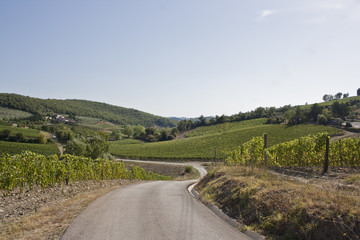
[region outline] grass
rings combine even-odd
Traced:
[[[38,138],[40,133],[40,131],[35,129],[29,129],[16,127],[12,127],[0,125],[0,132],[6,129],[9,129],[11,131],[11,135],[13,136],[18,133],[22,133],[26,138]]]
[[[116,141],[116,145],[118,146],[125,145],[140,144],[144,144],[141,140],[133,139],[122,139],[124,140]]]
[[[267,239],[358,239],[360,232],[359,226],[360,224],[360,198],[359,193],[355,191],[343,190],[333,187],[325,187],[310,183],[306,184],[300,183],[273,175],[264,170],[241,167],[221,167],[209,173],[195,188],[204,196],[206,200],[215,204],[232,217],[236,219],[242,219],[246,225],[266,235]]]
[[[11,154],[9,155],[19,154],[23,151],[29,151],[45,155],[59,154],[59,151],[56,145],[51,143],[45,144],[24,143],[2,141],[1,141],[0,142],[0,154]]]
[[[265,118],[259,118],[261,119],[248,120],[237,122],[232,122],[207,126],[200,127],[193,130],[186,134],[187,137],[203,136],[206,135],[221,133],[225,132],[232,131],[240,130],[256,126],[260,126],[265,124],[266,120]]]
[[[93,129],[99,131],[109,131],[122,129],[117,125],[113,124],[100,119],[87,117],[78,117],[76,118],[80,120],[79,121],[78,125],[81,126]]]
[[[335,128],[319,125],[306,124],[289,127],[285,125],[263,125],[263,119],[258,119],[242,122],[227,123],[214,126],[203,127],[187,133],[187,138],[176,140],[162,142],[134,144],[125,144],[123,140],[112,142],[110,146],[110,153],[122,157],[145,159],[211,159],[211,156],[215,157],[215,147],[216,149],[216,158],[220,159],[224,158],[226,152],[234,149],[240,145],[248,141],[255,136],[261,136],[266,132],[268,135],[268,146],[283,142],[289,141],[307,135],[325,131],[332,135],[342,132]]]
[[[150,171],[158,174],[166,176],[171,176],[172,180],[181,181],[193,179],[195,179],[199,177],[199,173],[196,169],[191,166],[173,165],[156,163],[152,162],[138,162],[134,161],[128,162],[129,161],[124,161],[125,166],[129,169],[130,169],[132,165],[135,165],[145,169],[146,173]]]
[[[344,179],[344,182],[348,184],[353,184],[359,187],[360,187],[360,174],[354,174],[352,175],[351,175]]]
[[[15,239],[59,239],[78,214],[82,211],[91,203],[98,198],[113,190],[117,189],[122,186],[108,186],[82,193],[70,198],[57,200],[50,204],[41,208],[34,213],[13,221],[7,222],[1,226],[0,236],[0,240]]]

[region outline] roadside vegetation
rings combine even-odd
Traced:
[[[262,169],[237,166],[219,167],[212,171],[195,187],[207,201],[214,203],[230,216],[249,227],[265,235],[269,239],[359,239],[360,233],[360,197],[358,189],[340,187],[338,181],[322,182],[316,181],[298,182],[291,178],[285,178]]]
[[[53,187],[58,184],[64,184],[68,185],[70,182],[92,180],[98,181],[102,180],[125,179],[154,180],[168,180],[171,178],[151,172],[146,173],[144,169],[133,165],[130,170],[126,169],[123,163],[118,161],[113,161],[105,159],[96,159],[66,155],[60,158],[56,155],[46,156],[29,152],[24,152],[23,154],[11,156],[0,156],[0,185],[0,189],[3,190],[3,194],[7,194],[16,188],[22,189],[26,187],[30,189],[34,186],[41,186],[42,188]]]
[[[240,146],[235,150],[230,152],[225,160],[226,165],[243,165],[255,167],[268,166],[289,167],[319,167],[324,166],[324,161],[327,161],[327,166],[347,167],[360,167],[360,153],[359,149],[360,143],[360,138],[346,138],[336,141],[330,142],[328,133],[319,133],[314,136],[309,135],[292,141],[276,144],[268,148],[266,146],[265,137],[255,137]]]

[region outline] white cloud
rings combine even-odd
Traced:
[[[274,10],[266,9],[262,11],[258,18],[258,20],[261,20],[269,16],[274,14],[276,11]]]

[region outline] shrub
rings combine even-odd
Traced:
[[[325,115],[321,114],[318,114],[317,119],[317,123],[322,125],[326,125],[328,121],[328,119]]]
[[[193,171],[193,166],[186,166],[185,169],[185,173],[192,173]]]

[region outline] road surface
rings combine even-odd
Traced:
[[[251,239],[233,228],[216,216],[206,207],[200,202],[191,196],[187,190],[188,186],[196,181],[160,181],[143,183],[126,186],[109,193],[95,201],[78,216],[63,235],[62,240],[75,239],[95,239],[100,240],[111,239],[147,240],[145,239],[162,240],[188,240],[192,239],[197,240],[212,240]]]

